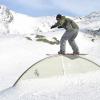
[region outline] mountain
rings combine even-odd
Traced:
[[[95,34],[100,35],[100,11],[96,12],[93,12],[86,16],[78,18],[79,19],[79,23],[78,21],[80,28],[80,30],[85,33],[91,34]]]
[[[0,36],[1,34],[5,34],[9,33],[9,28],[8,30],[9,24],[10,23],[11,23],[13,19],[13,16],[9,9],[5,6],[1,5],[0,6]]]
[[[10,10],[5,6],[1,5],[0,8],[0,22],[3,23],[4,22],[5,23],[9,23],[13,20],[13,16]]]
[[[0,34],[31,34],[35,32],[43,32],[48,31],[50,30],[49,26],[50,28],[50,24],[54,22],[54,17],[48,17],[50,16],[44,17],[32,17],[22,14],[20,14],[10,10],[5,6],[1,5],[0,8],[0,26],[1,26],[0,30]]]
[[[50,26],[56,22],[55,17],[56,16],[36,17],[32,17],[22,14],[17,13],[8,9],[6,6],[2,5],[0,7],[0,35],[11,34],[18,34],[22,35],[27,34],[36,34],[42,32],[47,32],[56,30],[57,29],[51,30],[50,31]],[[95,32],[97,32],[95,33],[100,34],[99,28],[100,24],[100,12],[94,12],[86,16],[77,18],[73,17],[72,19],[74,19],[77,23],[78,25],[79,23],[80,31],[87,33]]]
[[[0,8],[0,27],[1,25],[0,31],[0,35],[3,34],[3,35],[6,34],[21,34],[19,35],[26,34],[35,34],[41,32],[47,32],[51,31],[50,28],[51,24],[52,25],[55,21],[56,23],[55,16],[37,17],[32,17],[22,14],[20,14],[10,10],[5,6],[1,5]],[[93,12],[86,16],[77,18],[71,18],[76,20],[75,21],[79,24],[79,26],[81,31],[87,33],[91,33],[89,34],[93,33],[100,34],[99,28],[100,24],[100,12]]]
[[[85,17],[85,18],[90,20],[93,21],[100,21],[100,11],[96,12],[93,12],[86,16]]]

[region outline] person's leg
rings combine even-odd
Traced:
[[[66,41],[62,36],[60,43],[60,53],[64,54],[65,53],[66,45]]]
[[[72,49],[74,54],[79,54],[79,50],[77,45],[75,41],[75,39],[78,33],[78,31],[74,32],[73,33],[73,34],[71,38],[70,37],[68,41]]]
[[[66,41],[69,39],[71,35],[69,33],[71,32],[66,31],[61,38],[60,43],[60,51],[57,53],[61,54],[65,54],[66,48]]]

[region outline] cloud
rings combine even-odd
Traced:
[[[86,0],[80,1],[82,0],[62,0],[58,2],[58,0],[52,0],[52,2],[54,5],[55,6],[59,8],[60,9],[72,12],[72,13],[76,13],[76,14],[80,15],[91,12],[98,9],[99,11],[100,8],[99,3],[100,5],[100,1],[98,0],[92,1],[94,0]]]
[[[49,5],[50,1],[51,0],[11,0],[10,2],[18,4],[18,5],[23,6],[27,8],[27,7],[30,8],[34,9],[38,9],[51,8],[50,3]]]
[[[12,10],[14,9],[15,11],[24,12],[24,13],[27,12],[28,14],[34,11],[35,12],[34,15],[38,13],[41,13],[42,15],[46,13],[47,16],[47,14],[49,15],[51,14],[52,15],[56,14],[60,12],[64,14],[65,12],[65,14],[74,15],[85,15],[91,13],[91,12],[100,10],[100,1],[98,0],[82,0],[84,1],[78,0],[4,0],[0,1],[1,2],[6,3],[4,4],[9,5],[10,8],[14,8]]]

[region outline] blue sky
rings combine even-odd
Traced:
[[[100,11],[100,0],[0,0],[0,4],[6,5],[8,8],[17,12],[25,14],[32,16],[50,16],[55,15],[59,13],[64,15],[73,16],[84,16],[92,12],[96,11]]]

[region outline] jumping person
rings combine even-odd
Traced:
[[[64,56],[65,53],[66,45],[66,41],[67,39],[73,51],[73,54],[76,54],[74,55],[79,54],[79,50],[77,44],[75,43],[75,39],[78,33],[79,29],[78,25],[71,19],[69,18],[65,18],[67,17],[60,15],[62,14],[58,14],[56,17],[57,23],[55,23],[55,24],[51,26],[51,29],[56,27],[60,28],[64,28],[66,30],[62,37],[61,36],[60,45],[60,52],[59,50],[58,54],[63,54]]]

